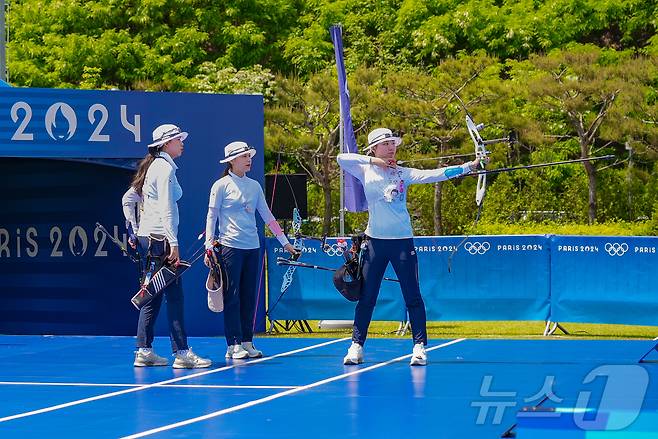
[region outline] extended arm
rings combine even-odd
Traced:
[[[433,169],[424,170],[412,168],[404,168],[407,174],[405,179],[408,184],[416,184],[433,183],[448,180],[454,178],[462,177],[471,173],[472,172],[471,161],[462,165]]]
[[[362,182],[364,177],[364,172],[363,167],[370,164],[371,157],[370,156],[353,153],[342,153],[337,155],[337,161],[340,167],[347,172]]]

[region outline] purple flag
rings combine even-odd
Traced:
[[[350,107],[350,100],[343,58],[342,27],[335,25],[330,28],[331,36],[334,46],[338,78],[339,92],[341,107],[340,109],[342,118],[343,126],[344,152],[358,153],[358,149],[352,123]],[[359,212],[368,210],[363,187],[360,181],[348,173],[344,173],[344,197],[345,207],[348,211],[355,212]]]

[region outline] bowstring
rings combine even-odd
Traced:
[[[252,330],[255,331],[256,321],[260,299],[261,293],[261,289],[260,287],[262,283],[265,268],[266,252],[264,249],[262,260],[261,263],[261,268],[259,276],[257,297],[252,321]],[[279,173],[280,166],[281,162],[281,148],[278,149],[277,155],[277,159],[275,167],[274,179],[272,187],[272,193],[269,207],[271,212],[273,206]],[[266,310],[266,316],[269,316],[268,311],[270,310]]]

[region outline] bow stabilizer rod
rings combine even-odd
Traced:
[[[591,161],[604,160],[608,160],[615,159],[615,155],[605,155],[596,157],[576,159],[545,163],[512,167],[494,169],[488,170],[484,170],[471,173],[470,175],[480,175],[495,174],[505,172],[511,172],[526,169],[532,169],[552,166],[584,162]]]
[[[305,263],[296,261],[282,257],[277,257],[277,265],[288,266],[292,266],[297,267],[314,269],[333,272],[337,271],[337,269]],[[399,283],[401,281],[392,278],[384,277],[383,280]]]
[[[134,254],[129,251],[123,243],[108,232],[105,227],[98,222],[96,222],[96,228],[102,233],[113,243],[119,248],[123,255],[127,256],[131,261],[140,264],[140,260],[139,253],[135,252]]]

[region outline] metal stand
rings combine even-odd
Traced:
[[[318,329],[349,329],[353,328],[354,323],[353,320],[320,320],[318,323]]]
[[[552,322],[548,320],[545,327],[543,334],[545,336],[553,335],[556,331],[558,329],[564,333],[565,335],[569,335],[569,332],[558,322]]]
[[[516,432],[514,431],[518,424],[514,422],[514,424],[502,433],[501,438],[516,438]],[[525,411],[532,411],[536,410],[541,407],[543,403],[547,401],[550,398],[546,395],[540,402],[533,406],[528,408],[524,408]]]
[[[407,319],[407,321],[400,321],[397,329],[394,333],[399,336],[403,336],[406,335],[407,331],[410,330],[411,326],[410,327],[410,323]]]
[[[298,332],[305,333],[311,333],[313,332],[309,324],[306,320],[286,320],[284,321],[270,320],[270,325],[267,333],[272,334],[280,332],[279,329],[285,332],[289,332],[293,329],[297,329]]]
[[[654,360],[646,359],[647,356],[653,351],[658,351],[658,343],[657,343],[647,352],[642,356],[638,362],[639,363],[658,363],[658,360]],[[653,340],[654,341],[658,341],[658,337]]]

